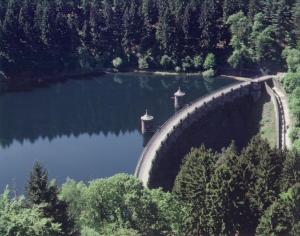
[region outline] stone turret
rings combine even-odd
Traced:
[[[153,132],[153,127],[154,129],[153,125],[154,117],[148,114],[148,113],[147,109],[145,115],[144,114],[141,118],[141,130],[142,134],[149,133]]]
[[[180,109],[184,104],[184,99],[186,95],[186,93],[182,91],[180,87],[179,87],[178,91],[174,94],[174,105],[176,110]]]

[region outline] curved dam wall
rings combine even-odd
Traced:
[[[267,76],[251,81],[237,84],[226,87],[204,97],[200,98],[187,106],[178,112],[173,116],[161,127],[157,131],[148,143],[141,156],[135,172],[136,176],[141,179],[144,185],[150,187],[162,187],[167,190],[171,187],[178,172],[183,156],[190,151],[191,147],[197,147],[198,143],[194,143],[195,140],[199,141],[195,135],[201,131],[205,138],[202,140],[211,140],[212,143],[217,143],[216,141],[206,136],[211,132],[221,131],[217,126],[209,130],[206,123],[207,119],[211,119],[210,114],[213,114],[217,120],[213,121],[211,120],[210,124],[220,124],[224,123],[221,116],[214,113],[222,111],[229,113],[224,117],[230,117],[227,122],[230,125],[223,125],[229,129],[224,129],[220,135],[226,135],[233,132],[238,136],[245,124],[241,124],[238,120],[247,120],[247,112],[231,112],[226,106],[229,104],[233,105],[234,100],[234,107],[238,106],[242,110],[246,107],[250,109],[253,102],[257,101],[265,89],[264,83],[272,79],[272,76]],[[220,142],[218,149],[224,147],[227,143]],[[238,140],[244,140],[234,135]],[[237,100],[240,104],[236,104]],[[209,147],[212,145],[206,145]]]

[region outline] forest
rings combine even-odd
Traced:
[[[219,153],[207,149],[203,146],[198,149],[194,149],[184,158],[182,166],[174,185],[173,191],[165,192],[160,189],[146,189],[138,179],[125,174],[120,174],[110,178],[94,180],[88,183],[79,182],[69,179],[60,187],[54,182],[48,179],[48,173],[39,163],[35,163],[26,186],[25,196],[18,196],[11,190],[7,189],[0,197],[0,235],[5,236],[64,236],[68,235],[97,236],[160,236],[241,235],[300,235],[300,187],[299,183],[300,171],[299,157],[295,152],[281,151],[273,148],[264,140],[257,136],[239,154],[234,143],[226,149]]]
[[[127,69],[154,70],[173,70],[185,72],[192,71],[206,71],[206,75],[213,76],[216,69],[230,66],[240,71],[245,70],[279,70],[286,67],[281,53],[287,46],[295,48],[299,44],[300,26],[300,0],[88,0],[0,0],[0,69],[13,78],[18,74],[33,76],[43,74],[68,72],[93,71],[101,69],[114,67],[119,70]]]
[[[154,236],[246,235],[300,235],[300,156],[300,0],[0,0],[0,71],[0,80],[25,78],[19,75],[35,76],[73,72],[89,72],[114,68],[119,71],[128,70],[164,70],[182,72],[201,72],[207,76],[214,76],[218,71],[231,70],[239,72],[256,71],[264,73],[288,71],[282,83],[289,98],[290,111],[293,119],[293,128],[290,136],[293,142],[293,151],[281,151],[271,147],[265,140],[255,137],[241,152],[237,151],[234,143],[219,153],[202,147],[192,150],[184,159],[171,192],[165,192],[160,189],[146,189],[139,180],[129,175],[121,174],[105,179],[99,179],[86,183],[69,179],[60,186],[55,181],[49,180],[47,171],[37,162],[34,166],[25,189],[24,196],[17,195],[13,189],[7,188],[0,196],[0,235],[7,236],[78,236],[127,236]]]

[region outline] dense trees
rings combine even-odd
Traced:
[[[300,188],[299,183],[291,187],[287,192],[283,192],[279,197],[265,212],[261,219],[256,231],[257,235],[299,235],[300,231]]]
[[[61,197],[69,203],[70,211],[75,217],[77,223],[83,231],[89,230],[98,232],[102,235],[118,235],[119,230],[131,230],[137,233],[131,235],[183,235],[184,229],[184,220],[187,216],[187,207],[182,206],[170,193],[165,193],[160,190],[152,190],[144,189],[140,181],[130,176],[121,174],[108,179],[96,180],[87,185],[70,180],[65,183],[62,188]]]
[[[53,222],[53,219],[45,217],[42,211],[39,206],[34,206],[31,208],[27,208],[24,198],[10,199],[10,194],[8,190],[2,195],[0,195],[0,234],[4,236],[14,236],[18,235],[27,236],[41,236],[60,235],[61,232],[59,224]]]
[[[26,197],[12,197],[7,190],[0,197],[0,234],[6,236],[22,235],[38,236],[43,235],[47,236],[70,235],[96,236],[105,235],[119,236],[156,235],[233,235],[237,233],[246,235],[298,235],[300,222],[299,207],[299,194],[300,160],[297,153],[272,149],[267,142],[256,136],[241,153],[237,152],[234,143],[219,154],[207,149],[203,146],[198,149],[194,149],[184,159],[182,167],[177,177],[172,193],[164,192],[160,189],[146,189],[138,179],[125,174],[121,174],[105,179],[93,180],[87,184],[69,179],[64,183],[60,190],[54,183],[49,183],[47,173],[39,164],[35,164],[27,186]]]
[[[189,219],[193,226],[194,232],[188,235],[233,235],[238,232],[242,235],[253,235],[258,225],[261,224],[257,230],[262,235],[270,235],[268,230],[273,230],[264,228],[268,222],[267,217],[270,217],[269,208],[276,201],[280,199],[281,193],[286,191],[299,181],[299,156],[287,152],[283,152],[273,149],[263,140],[259,137],[255,137],[245,149],[239,154],[236,150],[234,144],[220,154],[215,154],[210,150],[205,150],[204,146],[197,150],[193,150],[189,155],[185,157],[181,170],[176,179],[173,191],[182,201],[192,205],[192,212]],[[292,206],[291,213],[296,215],[288,216],[280,215],[282,227],[286,227],[286,232],[292,232],[292,226],[299,222],[299,217],[296,212],[296,206]],[[298,204],[299,192],[293,197],[294,204]]]
[[[253,62],[265,68],[269,68],[273,62],[279,62],[278,56],[286,45],[295,45],[299,37],[299,0],[279,0],[273,1],[251,0],[244,1],[238,0],[198,0],[184,1],[170,0],[166,1],[152,0],[101,1],[71,0],[64,1],[60,0],[6,0],[0,2],[0,56],[1,66],[6,73],[19,71],[50,72],[58,72],[72,70],[88,71],[103,67],[112,66],[112,61],[116,58],[122,58],[123,66],[138,67],[145,69],[161,67],[165,69],[174,69],[186,71],[202,69],[202,65],[187,67],[187,57],[194,58],[200,55],[205,58],[208,53],[214,53],[218,59],[219,65],[229,54],[232,46],[234,50],[230,62],[235,67],[250,67],[246,58],[250,55]],[[233,24],[238,22],[240,33],[248,31],[239,37],[233,32],[232,40],[228,30],[227,19],[233,29]],[[166,67],[160,63],[164,55],[171,58],[172,64]],[[229,21],[230,16],[237,13],[245,15],[234,18]]]
[[[289,97],[289,104],[291,113],[293,117],[293,123],[294,127],[290,135],[293,143],[293,147],[299,152],[300,152],[300,100],[300,50],[295,48],[287,48],[283,54],[286,59],[288,67],[288,72],[284,78],[283,85]]]

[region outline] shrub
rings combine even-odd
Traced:
[[[182,69],[178,66],[176,66],[175,69],[176,72],[180,72],[181,70]]]
[[[168,69],[173,68],[174,64],[174,62],[172,58],[167,55],[163,55],[160,61],[160,65],[165,69]]]
[[[300,128],[298,127],[294,128],[293,128],[290,134],[290,138],[292,141],[293,142],[298,139],[300,139]]]
[[[115,58],[112,62],[113,66],[117,69],[120,69],[122,66],[123,62],[122,58],[119,57]]]
[[[300,87],[297,87],[290,96],[290,100],[289,103],[292,114],[296,117],[297,121],[297,123],[299,123],[300,117]]]
[[[298,73],[288,73],[285,77],[283,81],[283,83],[285,90],[287,93],[291,93],[298,87],[300,87],[300,72],[296,72]]]
[[[296,72],[298,68],[299,70],[300,60],[300,50],[287,48],[283,52],[283,57],[285,57],[287,62],[289,71],[292,72]]]
[[[182,61],[182,69],[185,73],[186,72],[192,69],[193,65],[193,61],[191,57],[189,56],[185,57]]]
[[[203,67],[205,70],[214,69],[215,69],[216,65],[216,59],[214,54],[210,53],[206,56],[206,58],[204,62]]]
[[[212,69],[211,69],[204,71],[203,74],[202,73],[204,79],[206,79],[211,78],[215,76],[215,71]]]
[[[203,57],[200,55],[196,55],[198,56],[195,56],[193,60],[193,64],[195,69],[201,69],[203,64]]]
[[[300,139],[297,139],[293,144],[293,149],[298,153],[300,153]]]
[[[149,68],[149,64],[146,57],[140,57],[138,61],[139,69],[144,70],[144,69],[148,69]]]

